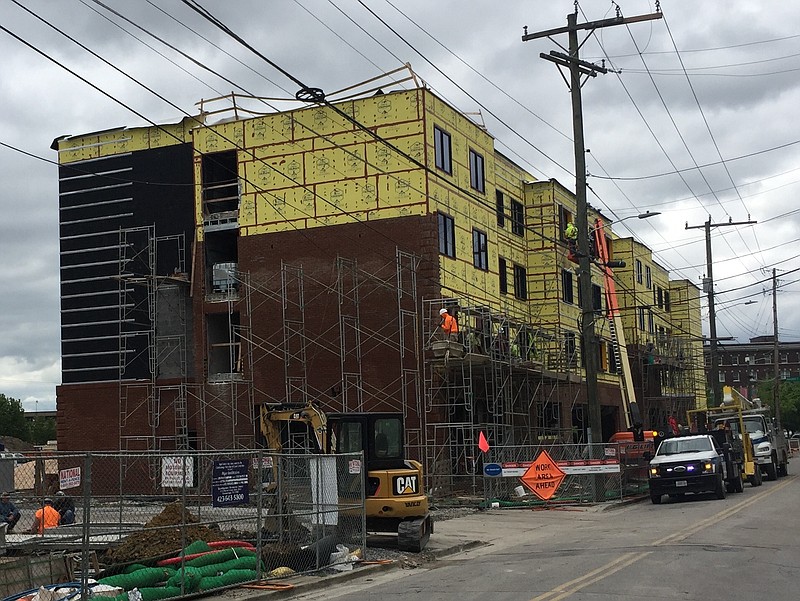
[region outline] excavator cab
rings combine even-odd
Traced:
[[[398,532],[398,549],[418,552],[424,548],[433,529],[433,525],[428,511],[428,500],[423,490],[422,467],[418,462],[406,459],[404,443],[404,425],[402,413],[336,413],[327,415],[328,437],[327,453],[350,453],[363,451],[366,465],[365,494],[367,529],[380,532]]]
[[[328,413],[328,439],[330,448],[325,450],[330,453],[351,453],[363,451],[368,471],[376,469],[396,469],[405,467],[404,440],[404,427],[402,414],[388,413]]]

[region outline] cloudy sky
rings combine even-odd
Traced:
[[[196,102],[235,91],[276,98],[291,98],[299,86],[273,65],[305,84],[333,92],[409,63],[430,88],[463,112],[477,113],[496,138],[497,148],[540,178],[554,178],[574,189],[571,110],[568,90],[555,65],[538,57],[567,43],[566,36],[522,42],[524,25],[530,33],[565,26],[572,1],[340,0],[201,0],[197,3],[174,0],[0,0],[0,208],[0,392],[22,400],[27,410],[55,408],[55,388],[60,382],[58,188],[53,138],[118,127],[171,122],[196,111]],[[800,3],[733,0],[663,0],[663,19],[600,29],[583,44],[581,57],[614,70],[590,80],[582,87],[591,203],[616,220],[653,210],[662,214],[645,221],[630,219],[617,227],[648,245],[673,278],[686,278],[700,285],[706,270],[704,231],[689,226],[754,220],[757,225],[716,227],[712,231],[719,336],[734,336],[740,341],[772,332],[771,273],[777,269],[779,331],[781,340],[800,340],[800,210],[797,199],[800,188]],[[614,17],[615,4],[588,0],[578,5],[580,22]],[[204,8],[271,62],[265,61],[198,14],[189,4]],[[619,6],[624,17],[656,12],[653,2],[632,0]]]

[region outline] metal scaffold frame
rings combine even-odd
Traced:
[[[234,288],[227,290],[222,299],[212,295],[207,299],[225,303],[224,319],[227,333],[221,342],[211,343],[209,335],[204,335],[204,346],[207,358],[211,347],[226,348],[228,355],[225,365],[229,367],[229,372],[212,374],[209,370],[207,381],[203,387],[204,393],[200,399],[199,415],[203,430],[204,449],[213,449],[218,444],[223,448],[253,448],[255,444],[255,393],[253,383],[253,368],[252,287],[249,274],[240,272],[237,268],[231,268],[227,274],[231,280],[239,284]],[[223,428],[227,429],[230,436],[220,435]],[[222,313],[212,313],[216,318]],[[204,329],[210,326],[204,323]]]
[[[529,316],[519,316],[482,305],[466,298],[423,299],[423,315],[431,316],[424,321],[425,357],[424,393],[426,429],[425,433],[426,469],[432,490],[476,492],[480,476],[480,460],[477,449],[479,433],[483,432],[494,445],[526,445],[557,441],[572,442],[582,439],[582,433],[560,426],[564,418],[562,400],[570,400],[570,411],[576,404],[581,378],[577,371],[577,351],[564,343],[563,336],[557,331],[549,331],[534,324]],[[446,308],[459,319],[458,341],[446,340],[439,327],[439,308]],[[555,427],[545,418],[549,410],[555,410]]]
[[[302,266],[282,263],[280,273],[259,275],[255,286],[252,278],[238,272],[236,278],[245,295],[254,295],[262,312],[264,303],[274,303],[282,316],[280,343],[268,341],[276,333],[267,331],[263,323],[258,333],[249,330],[247,335],[249,347],[266,358],[281,359],[286,385],[283,398],[273,398],[258,390],[259,398],[269,404],[304,402],[308,400],[328,403],[335,411],[368,411],[380,406],[382,410],[421,414],[419,302],[417,291],[417,270],[420,259],[397,249],[394,263],[381,266],[375,273],[362,270],[354,260],[338,256],[334,262],[332,279],[326,282],[310,276]],[[382,387],[364,380],[360,369],[365,357],[373,352],[387,350],[398,357],[398,377]],[[319,352],[337,356],[341,379],[330,390],[319,390],[309,382],[308,365]],[[376,328],[361,321],[362,300],[379,295],[396,306]],[[322,331],[309,332],[307,314],[317,303],[329,303],[331,296],[337,300],[336,319],[322,325]],[[407,428],[410,438],[417,442],[421,440],[422,425]],[[261,359],[250,357],[256,367]]]
[[[202,394],[202,389],[188,381],[188,359],[189,321],[187,317],[188,283],[184,235],[157,236],[155,225],[119,229],[119,252],[118,287],[120,319],[119,338],[119,429],[120,449],[155,451],[165,449],[189,449],[189,399]],[[126,372],[138,358],[129,341],[144,337],[147,356],[147,378],[133,378]],[[176,259],[173,274],[158,274],[159,248],[171,247],[162,256]],[[136,290],[145,289],[144,308],[137,300]],[[161,311],[171,322],[171,327],[160,323]],[[170,419],[172,424],[164,428],[163,419]],[[170,384],[162,384],[163,378],[171,379]]]

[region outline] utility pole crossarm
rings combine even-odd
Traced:
[[[555,64],[568,69],[571,67],[571,61],[556,56],[550,56],[553,54],[551,51],[551,55],[540,53],[540,58],[555,63]],[[581,74],[593,77],[597,77],[597,72],[593,70],[586,69],[581,67],[577,67],[577,69]],[[603,69],[604,74],[607,70]],[[597,70],[601,70],[598,67]]]
[[[527,27],[524,28],[526,32],[522,37],[522,41],[528,41],[538,39],[572,31],[595,29],[638,22],[659,19],[663,18],[663,14],[659,12],[631,17],[618,17],[562,27],[538,32],[531,34],[527,34]]]
[[[747,220],[749,221],[737,222],[732,222],[732,221],[721,223],[711,223],[709,227],[735,226],[736,225],[751,225],[759,223],[754,220]],[[707,226],[704,224],[693,226],[689,226],[687,222],[685,229],[703,229]]]

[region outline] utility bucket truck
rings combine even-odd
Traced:
[[[754,446],[744,422],[743,407],[739,400],[728,394],[719,407],[712,407],[687,411],[687,420],[693,432],[704,432],[723,431],[730,432],[736,454],[740,457],[740,470],[742,478],[750,482],[753,487],[760,486],[762,482],[762,476],[754,457]]]
[[[775,480],[779,477],[788,475],[789,448],[788,443],[781,428],[776,427],[771,417],[769,407],[760,407],[758,401],[750,401],[731,387],[725,386],[723,390],[723,403],[721,407],[742,406],[742,419],[744,428],[748,434],[753,446],[754,460],[767,480]],[[735,413],[728,414],[722,413],[715,418],[715,426],[728,424],[736,436],[741,430],[737,417]]]
[[[604,232],[604,223],[602,219],[596,218],[594,230],[595,245],[598,255],[598,261],[602,268],[604,277],[606,304],[606,315],[613,344],[613,349],[615,361],[620,374],[620,386],[625,412],[625,421],[627,430],[633,434],[633,441],[645,441],[645,433],[643,429],[643,422],[635,393],[627,349],[624,330],[621,320],[613,272],[613,267],[624,267],[624,262],[611,260],[607,242]]]

